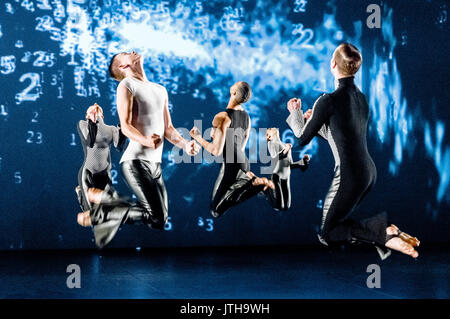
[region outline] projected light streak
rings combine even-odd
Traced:
[[[183,38],[182,33],[178,32],[169,26],[159,30],[156,29],[152,26],[142,23],[139,24],[127,22],[121,25],[118,29],[118,34],[122,40],[123,45],[120,51],[129,49],[130,48],[145,48],[145,52],[148,53],[154,52],[153,54],[175,55],[180,58],[190,58],[204,61],[204,65],[211,65],[214,61],[202,47],[192,40]],[[141,36],[145,33],[145,37]]]
[[[373,83],[370,90],[370,106],[372,110],[372,125],[375,126],[378,137],[381,143],[389,143],[393,135],[394,149],[390,167],[391,173],[395,175],[399,166],[402,162],[404,149],[409,147],[414,149],[414,143],[407,139],[409,134],[413,130],[413,116],[409,113],[406,99],[402,97],[401,93],[402,87],[395,57],[389,61],[382,61],[378,55],[374,55],[374,60],[370,72]]]
[[[393,33],[392,18],[393,12],[391,8],[383,19],[382,35],[384,41],[382,45],[387,49],[385,53],[375,51],[372,65],[369,70],[371,80],[370,87],[370,98],[369,102],[372,112],[372,121],[371,125],[375,127],[377,135],[381,143],[393,146],[393,154],[389,164],[391,174],[396,175],[403,160],[404,151],[413,154],[415,146],[413,131],[418,129],[417,125],[420,121],[420,113],[413,116],[408,109],[408,103],[402,95],[402,85],[396,59],[393,54],[397,41]],[[425,124],[425,144],[428,156],[432,158],[439,174],[440,180],[436,196],[438,203],[442,200],[449,185],[450,153],[450,147],[443,148],[442,144],[445,127],[444,122],[437,122],[436,127],[436,144],[432,143],[429,124]],[[374,47],[382,47],[376,43]]]
[[[450,182],[450,147],[444,147],[442,146],[445,129],[444,123],[439,121],[436,124],[434,132],[434,141],[433,143],[432,131],[428,122],[425,124],[424,137],[427,154],[434,160],[437,169],[440,177],[440,181],[437,192],[437,198],[439,202],[443,199]]]
[[[290,39],[283,38],[279,30],[282,25],[286,25],[287,21],[278,24],[275,19],[275,12],[267,23],[276,30],[269,35],[267,29],[262,27],[259,33],[248,37],[235,32],[224,33],[219,19],[215,19],[209,15],[210,28],[204,32],[213,33],[214,38],[209,40],[201,37],[190,39],[194,27],[190,19],[182,20],[169,16],[165,24],[156,23],[148,24],[154,21],[160,21],[158,11],[150,11],[148,3],[133,8],[134,16],[144,15],[148,17],[143,21],[137,22],[123,18],[119,24],[111,24],[100,27],[108,30],[115,42],[110,43],[108,51],[118,51],[136,49],[152,60],[160,55],[174,55],[188,69],[194,71],[205,71],[210,75],[231,75],[236,78],[249,78],[254,81],[258,79],[258,86],[264,87],[268,85],[275,89],[290,88],[302,85],[307,92],[316,81],[316,65],[302,62],[310,58],[320,62],[326,62],[322,67],[328,70],[328,60],[336,44],[328,40],[315,47],[309,45],[308,50],[292,50],[289,46]],[[330,15],[324,18],[323,28],[329,31],[327,39],[336,32],[334,18]],[[78,29],[88,44],[94,38],[94,34],[99,25],[92,31],[87,31],[87,26]],[[68,11],[79,15],[80,8]],[[83,36],[84,32],[89,32],[90,36]],[[82,45],[81,54],[85,55]],[[116,52],[107,52],[107,56]],[[298,84],[300,77],[303,83]],[[262,23],[258,19],[258,26]]]
[[[393,33],[392,18],[393,10],[389,9],[387,15],[383,20],[382,34],[384,42],[382,44],[386,49],[386,53],[375,51],[372,64],[369,71],[371,80],[370,87],[370,106],[372,110],[373,121],[379,140],[383,143],[390,142],[390,137],[394,135],[394,149],[392,167],[391,173],[395,174],[398,167],[402,161],[404,148],[408,146],[408,134],[412,131],[413,125],[413,117],[408,112],[407,100],[402,95],[402,87],[400,75],[397,66],[397,62],[393,54],[397,41]],[[375,43],[375,47],[378,47],[378,43]]]

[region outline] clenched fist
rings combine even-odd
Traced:
[[[148,136],[146,140],[146,142],[144,146],[146,146],[150,148],[155,149],[162,143],[162,141],[161,137],[157,134],[152,134],[152,136]]]
[[[200,147],[198,144],[196,144],[194,140],[192,140],[185,144],[185,150],[189,155],[194,156],[199,153]]]
[[[290,112],[294,111],[296,109],[301,109],[301,99],[299,98],[293,98],[289,100],[287,104],[287,108],[289,111]]]
[[[190,134],[192,138],[197,139],[199,137],[201,137],[201,134],[198,128],[194,126],[190,131]]]
[[[101,107],[96,103],[93,105],[92,105],[87,109],[86,114],[86,120],[90,119],[92,121],[95,123],[99,117],[103,117],[103,112]]]

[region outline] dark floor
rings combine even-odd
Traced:
[[[329,251],[319,247],[258,248],[186,249],[162,249],[86,251],[56,251],[6,252],[0,253],[0,298],[195,298],[393,298],[450,298],[450,250],[448,246],[424,249],[416,262],[410,257],[394,254],[385,261],[381,261],[373,249]],[[66,285],[66,267],[70,264],[79,264],[81,271],[81,288],[68,289]],[[381,288],[369,289],[365,283],[369,274],[366,270],[369,264],[378,264],[381,268]]]

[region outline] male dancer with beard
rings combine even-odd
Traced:
[[[86,225],[93,224],[97,245],[101,247],[107,244],[114,236],[121,224],[139,221],[156,229],[163,230],[168,217],[168,205],[167,194],[162,175],[161,161],[164,138],[192,156],[198,153],[198,148],[193,140],[187,142],[173,126],[168,106],[168,93],[163,86],[149,81],[144,73],[143,60],[140,55],[133,51],[129,53],[120,53],[113,56],[109,66],[109,74],[115,79],[120,82],[117,88],[117,107],[122,133],[129,138],[130,142],[121,159],[123,174],[129,186],[138,199],[138,205],[127,204],[111,205],[100,205],[84,213],[87,220]]]
[[[349,242],[365,242],[375,245],[382,259],[386,258],[390,253],[389,248],[417,258],[419,253],[413,248],[421,244],[416,238],[402,232],[394,225],[388,225],[387,215],[383,213],[361,221],[354,220],[349,216],[365,197],[375,183],[376,177],[376,168],[367,148],[367,130],[369,111],[369,107],[363,93],[355,86],[354,76],[362,64],[362,56],[356,47],[348,43],[343,43],[337,47],[333,54],[330,65],[331,71],[335,78],[336,90],[332,93],[322,95],[315,103],[313,109],[303,114],[300,99],[294,98],[289,101],[287,106],[290,113],[287,122],[300,142],[301,147],[307,145],[315,135],[319,134],[327,140],[332,150],[335,161],[334,177],[331,186],[324,202],[322,220],[319,237],[320,242],[326,245]]]

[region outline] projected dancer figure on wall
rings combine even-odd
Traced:
[[[290,179],[291,169],[299,168],[304,172],[308,167],[310,160],[310,155],[304,155],[302,159],[296,162],[293,162],[291,151],[292,144],[288,143],[283,143],[280,138],[279,131],[277,128],[269,128],[266,132],[266,137],[268,148],[272,161],[273,172],[271,178],[276,189],[267,189],[265,193],[271,205],[275,210],[282,211],[289,210],[291,203]]]
[[[211,214],[215,217],[219,217],[225,213],[228,209],[248,199],[262,191],[268,188],[274,189],[275,187],[272,181],[265,178],[256,177],[250,170],[250,165],[245,153],[245,149],[249,136],[251,125],[250,117],[244,109],[242,105],[248,101],[251,97],[252,92],[249,84],[245,82],[237,82],[230,89],[230,98],[226,110],[217,114],[212,121],[213,129],[211,135],[213,141],[210,143],[203,139],[197,127],[193,127],[190,132],[191,136],[207,151],[213,155],[218,156],[222,155],[223,161],[220,172],[213,189],[213,193],[210,205]]]
[[[336,90],[332,93],[322,95],[315,103],[313,109],[303,114],[300,99],[294,98],[288,102],[287,107],[290,112],[287,122],[302,146],[307,145],[315,135],[319,134],[327,139],[332,151],[335,161],[334,177],[324,203],[319,239],[325,245],[348,242],[352,243],[365,242],[375,245],[382,259],[387,258],[390,254],[390,248],[417,258],[419,253],[414,249],[421,243],[416,238],[402,232],[394,225],[388,225],[387,214],[383,213],[364,220],[358,221],[348,217],[363,199],[374,185],[376,178],[376,168],[367,148],[367,130],[369,111],[369,107],[364,95],[354,84],[354,76],[361,66],[362,56],[356,47],[347,43],[340,44],[333,54],[330,65],[331,71],[335,78]]]
[[[129,204],[108,205],[101,204],[85,213],[94,227],[94,232],[96,239],[96,244],[101,247],[105,245],[111,240],[121,224],[139,221],[156,229],[163,230],[168,217],[168,205],[167,194],[162,175],[161,161],[163,148],[163,137],[171,143],[184,150],[190,155],[197,155],[199,148],[193,140],[187,142],[173,126],[168,106],[168,94],[166,89],[160,85],[149,81],[144,72],[142,56],[133,51],[129,53],[119,53],[112,57],[109,67],[109,72],[112,77],[120,82],[117,88],[117,109],[123,134],[129,138],[130,142],[121,159],[122,171],[126,181],[138,200],[137,205]]]
[[[117,149],[121,150],[126,139],[118,127],[104,124],[103,109],[96,103],[87,109],[86,114],[86,120],[80,120],[77,127],[84,153],[84,161],[82,166],[79,171],[78,178],[79,185],[76,187],[76,191],[80,205],[83,211],[88,210],[92,208],[92,203],[109,203],[120,200],[118,194],[112,186],[110,147],[112,143]],[[85,224],[84,215],[80,213],[77,219],[80,226]]]

